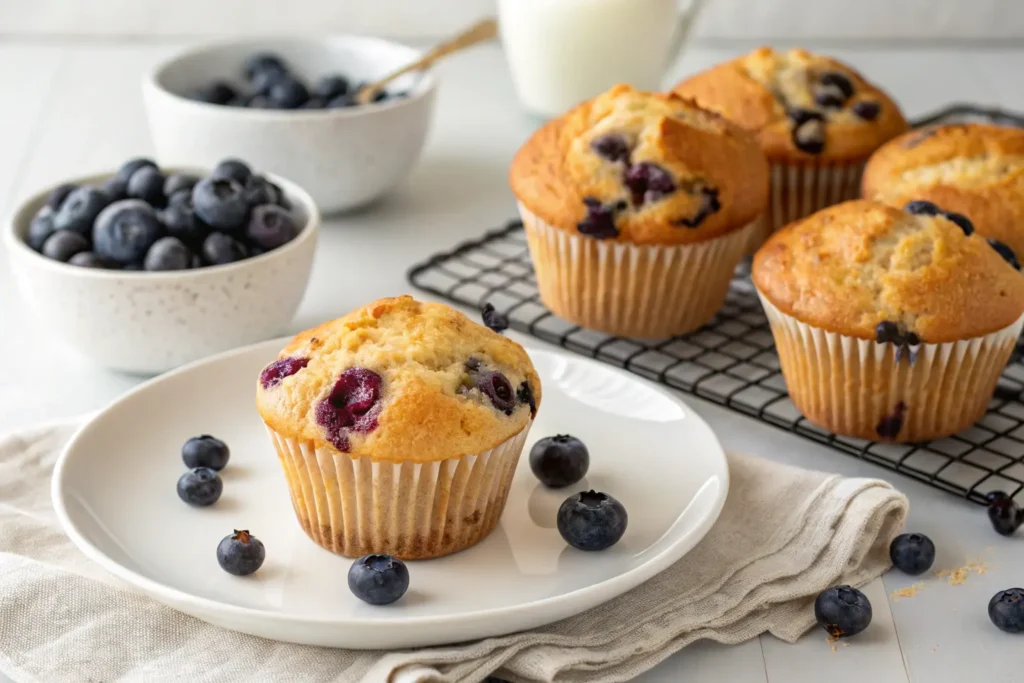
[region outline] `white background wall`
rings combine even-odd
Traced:
[[[493,11],[495,0],[0,0],[0,35],[15,36],[77,35],[99,37],[122,36],[170,36],[356,32],[402,37],[442,35]],[[707,8],[697,25],[696,36],[705,39],[755,38],[768,40],[803,39],[852,40],[882,40],[907,39],[934,43],[952,41],[1024,40],[1024,0],[708,0]]]

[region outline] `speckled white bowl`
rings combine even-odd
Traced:
[[[211,354],[280,335],[291,321],[306,289],[321,217],[309,194],[290,181],[266,174],[285,191],[298,224],[304,226],[296,238],[280,248],[241,262],[192,270],[160,272],[138,272],[83,268],[47,259],[30,248],[24,241],[32,217],[45,202],[49,189],[30,198],[15,211],[4,231],[4,242],[17,286],[25,303],[39,323],[41,344],[51,340],[61,343],[107,368],[141,374],[155,374]],[[69,180],[77,184],[101,184],[112,173]],[[191,168],[185,170],[202,175],[209,171]]]
[[[369,106],[322,110],[287,110],[248,109],[193,102],[182,95],[218,77],[240,85],[243,60],[257,50],[277,53],[308,83],[326,73],[342,73],[354,81],[371,81],[415,60],[421,53],[405,45],[371,37],[340,36],[320,39],[251,39],[196,48],[159,65],[144,78],[143,91],[150,130],[160,163],[214,165],[224,157],[236,157],[295,181],[309,192],[324,214],[349,209],[372,202],[404,179],[419,159],[432,115],[436,81],[432,73],[408,74],[388,88],[409,95]]]

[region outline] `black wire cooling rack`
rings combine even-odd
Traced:
[[[1018,352],[1007,366],[985,416],[971,428],[942,440],[917,444],[891,444],[854,439],[827,432],[804,418],[789,399],[768,323],[749,278],[749,260],[738,266],[725,304],[709,324],[691,334],[653,342],[612,336],[567,323],[546,309],[540,301],[522,224],[516,220],[412,267],[407,274],[411,283],[420,289],[462,305],[480,308],[486,301],[507,314],[514,329],[697,396],[785,430],[983,504],[988,491],[999,490],[1024,499],[1024,365]],[[920,126],[938,122],[979,120],[1024,126],[1024,118],[962,104],[917,121]]]

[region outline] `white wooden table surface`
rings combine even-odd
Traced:
[[[908,528],[929,534],[938,546],[937,568],[960,567],[968,557],[986,562],[985,574],[972,573],[963,585],[951,585],[929,574],[917,597],[893,600],[888,595],[914,581],[894,571],[866,588],[875,612],[871,628],[835,651],[816,630],[792,647],[769,636],[735,646],[702,643],[675,654],[639,680],[646,682],[845,682],[1024,681],[1024,636],[1003,635],[988,622],[986,602],[1000,588],[1024,585],[1024,532],[1009,540],[992,533],[982,508],[869,464],[834,452],[694,398],[687,399],[709,422],[727,447],[802,466],[888,479],[908,494],[912,504]],[[438,114],[425,157],[406,185],[372,210],[328,222],[322,235],[308,293],[293,325],[295,331],[335,316],[373,298],[406,292],[405,268],[426,255],[502,222],[515,212],[506,181],[507,161],[536,124],[519,113],[499,49],[486,46],[444,64]],[[177,43],[50,41],[0,41],[0,213],[7,214],[19,198],[65,177],[113,168],[127,157],[151,153],[139,90],[140,75],[153,63],[183,46]],[[0,260],[0,430],[94,410],[139,382],[139,378],[107,373],[67,355],[38,338],[12,287],[5,257]],[[954,100],[994,103],[1024,111],[1024,49],[960,50],[811,46],[846,59],[895,94],[910,116],[921,114]],[[692,49],[677,68],[677,75],[694,71],[754,46],[746,43]]]

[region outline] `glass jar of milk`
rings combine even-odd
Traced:
[[[531,112],[543,116],[559,115],[577,103],[595,96],[617,83],[628,83],[640,89],[657,90],[666,69],[677,55],[702,0],[498,0],[500,33],[515,86],[523,106]]]

